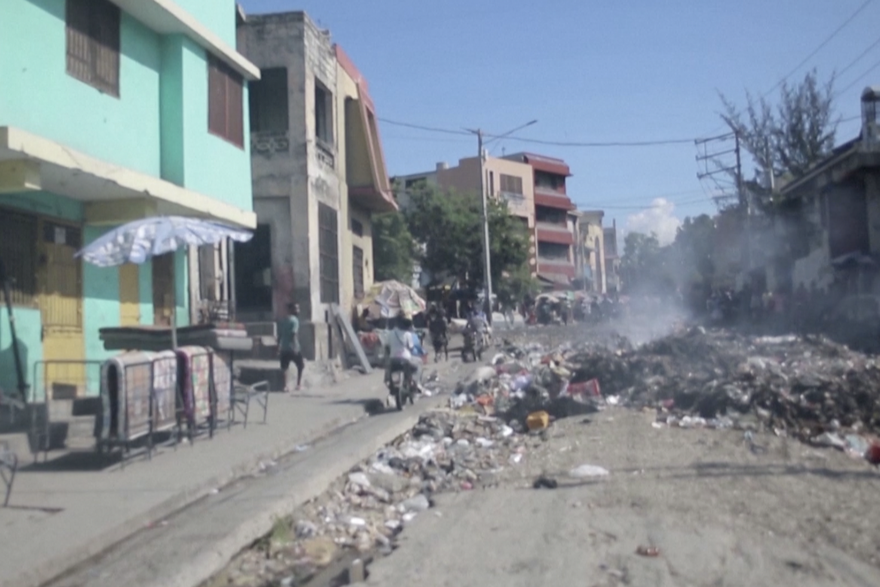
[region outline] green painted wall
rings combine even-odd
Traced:
[[[187,292],[189,291],[189,279],[187,267],[186,251],[180,250],[175,253],[175,292],[176,322],[179,327],[190,325],[189,310],[189,297]]]
[[[66,74],[65,2],[61,0],[1,0],[0,5],[0,76],[3,89],[0,93],[0,126],[15,126],[53,140],[103,160],[157,176],[160,170],[159,79],[160,61],[159,36],[129,16],[123,14],[121,28],[120,97],[112,97]]]
[[[83,313],[85,356],[87,360],[103,360],[119,353],[106,351],[100,338],[99,329],[106,326],[116,326],[120,325],[119,274],[118,268],[101,268],[88,263],[83,263]],[[83,232],[84,244],[89,244],[113,227],[102,227],[86,226]]]
[[[210,29],[232,48],[236,48],[236,31],[235,26],[236,0],[176,0],[176,3]]]
[[[208,132],[208,106],[207,61],[205,51],[189,39],[180,35],[165,37],[162,42],[162,72],[161,95],[162,119],[162,178],[243,209],[252,210],[250,155],[248,139],[243,149]],[[244,106],[245,137],[249,136],[248,98],[246,88],[243,98]]]
[[[181,35],[170,35],[163,38],[161,44],[161,79],[160,83],[161,133],[161,178],[181,186],[184,186],[184,135],[183,48],[186,38]]]
[[[25,379],[28,385],[32,384],[34,364],[43,359],[42,347],[40,339],[41,327],[40,311],[36,309],[15,306],[13,310],[18,346],[22,363],[25,368]],[[5,299],[3,299],[3,306],[0,310],[0,388],[11,390],[17,389],[17,377],[14,364],[14,354],[8,316],[5,306]]]
[[[84,213],[84,207],[81,202],[62,197],[48,192],[36,192],[32,193],[0,195],[0,206],[6,206],[19,209],[41,215],[63,219],[74,222],[82,222]]]

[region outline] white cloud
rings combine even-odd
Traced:
[[[661,245],[670,244],[675,238],[677,229],[681,224],[681,220],[674,215],[675,204],[663,198],[657,198],[652,201],[652,206],[627,217],[626,228],[627,232],[655,233]]]

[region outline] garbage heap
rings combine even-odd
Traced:
[[[391,554],[397,536],[407,523],[433,506],[433,496],[442,492],[465,491],[499,485],[505,474],[517,471],[526,454],[544,441],[539,431],[529,435],[516,434],[513,428],[498,418],[438,409],[423,415],[415,427],[334,482],[325,493],[307,503],[290,519],[278,520],[273,531],[252,549],[242,553],[218,579],[219,583],[233,585],[302,584],[350,552],[369,559],[370,553]]]
[[[759,429],[813,443],[836,446],[880,463],[880,445],[875,436],[880,430],[880,361],[819,336],[750,337],[727,331],[708,331],[699,327],[680,331],[637,347],[620,338],[600,344],[586,342],[562,346],[550,351],[534,343],[522,346],[506,343],[503,351],[459,386],[451,401],[452,407],[500,417],[517,431],[542,425],[536,416],[529,423],[529,415],[544,412],[552,419],[599,410],[606,404],[657,409],[657,426]]]

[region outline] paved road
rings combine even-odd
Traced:
[[[652,428],[650,414],[616,410],[589,418],[573,418],[555,423],[548,442],[537,441],[521,467],[500,488],[439,496],[434,515],[422,515],[402,533],[400,549],[370,567],[370,586],[419,585],[423,587],[496,585],[675,586],[841,585],[866,587],[880,585],[880,515],[876,504],[880,491],[880,472],[832,450],[816,450],[791,440],[759,436],[755,448],[746,445],[741,432]],[[610,469],[610,476],[602,480],[569,478],[567,471],[580,464],[596,464]],[[559,480],[558,490],[534,490],[530,482],[543,472]],[[661,550],[657,558],[636,555],[638,546],[654,546]]]
[[[257,474],[243,479],[140,532],[46,587],[117,587],[121,585],[144,587],[194,587],[222,568],[232,556],[267,532],[276,518],[290,514],[296,507],[317,494],[356,463],[415,424],[419,413],[438,404],[438,398],[426,398],[403,412],[389,411],[352,424],[301,452],[290,455]]]

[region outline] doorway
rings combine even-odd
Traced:
[[[152,288],[154,313],[153,318],[154,325],[170,327],[172,323],[172,313],[174,309],[174,253],[159,255],[152,258]]]

